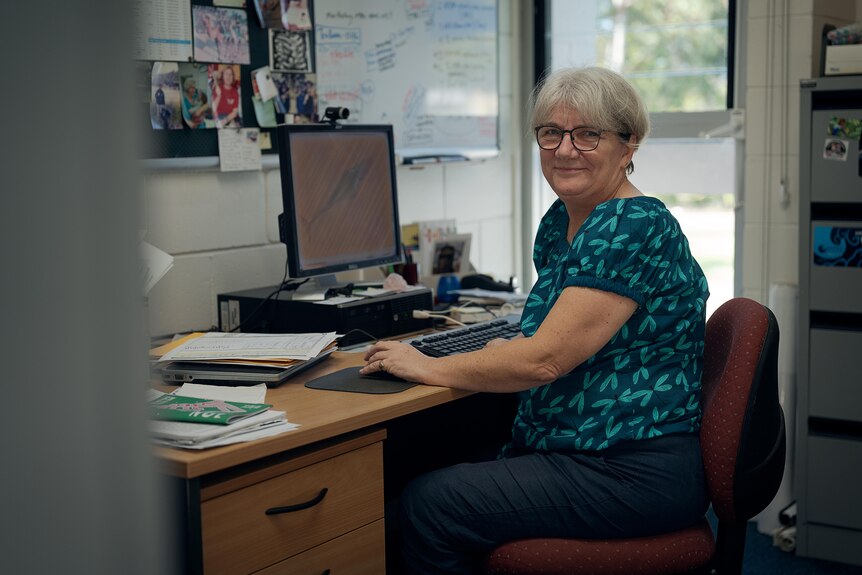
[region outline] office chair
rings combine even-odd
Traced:
[[[533,575],[676,574],[680,573],[741,574],[747,521],[766,507],[775,495],[781,482],[785,461],[785,432],[784,417],[778,399],[777,379],[778,327],[775,317],[768,308],[748,298],[734,298],[721,305],[708,320],[706,327],[702,388],[703,419],[700,435],[709,498],[718,520],[716,538],[705,517],[699,524],[675,532],[646,537],[604,540],[551,538],[513,541],[497,547],[484,561],[485,574]]]

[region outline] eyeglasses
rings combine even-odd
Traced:
[[[582,152],[592,151],[596,149],[604,131],[596,128],[588,127],[580,127],[569,130],[564,130],[555,126],[540,126],[536,128],[536,137],[539,147],[545,150],[555,150],[561,145],[563,138],[567,132],[570,136],[574,148]]]

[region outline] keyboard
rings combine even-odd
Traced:
[[[501,317],[442,332],[422,336],[413,339],[408,342],[424,354],[433,357],[441,357],[482,349],[488,341],[498,338],[511,339],[520,334],[520,315],[515,314]]]

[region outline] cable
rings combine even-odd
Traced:
[[[507,315],[519,313],[518,310],[518,306],[516,306],[510,302],[506,302],[500,306],[499,310],[501,315]]]
[[[413,310],[413,317],[417,319],[434,319],[432,318],[442,319],[446,321],[451,322],[460,326],[466,326],[467,324],[463,323],[445,315],[444,313],[434,313],[422,310]],[[451,308],[445,312],[447,313],[459,308]]]
[[[340,344],[341,340],[346,340],[349,336],[355,332],[365,335],[371,342],[375,343],[381,340],[373,335],[366,331],[359,328],[353,328],[341,336],[338,340],[340,349]],[[347,347],[351,347],[358,344],[351,344]],[[363,344],[366,342],[358,342],[359,344]]]
[[[228,331],[233,332],[241,331],[239,330],[248,324],[263,307],[268,302],[275,296],[279,294],[283,291],[293,291],[303,284],[310,280],[310,277],[298,282],[287,282],[288,272],[288,262],[285,258],[285,268],[283,277],[276,289],[272,292],[242,321],[235,327]],[[279,300],[276,298],[276,305]]]

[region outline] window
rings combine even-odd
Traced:
[[[545,67],[554,70],[569,66],[599,65],[620,72],[641,92],[651,113],[652,133],[634,157],[635,171],[629,178],[643,193],[660,198],[679,220],[691,246],[709,281],[711,294],[707,314],[734,295],[735,193],[740,181],[742,149],[730,121],[734,89],[733,44],[734,0],[546,0],[544,6],[546,18],[544,51],[548,61]],[[531,204],[533,233],[544,211],[556,197],[538,171],[534,176],[535,188]]]
[[[651,112],[699,112],[728,109],[729,77],[729,0],[551,0],[550,14],[551,67],[555,69],[573,65],[599,65],[620,72],[637,88],[645,99]]]

